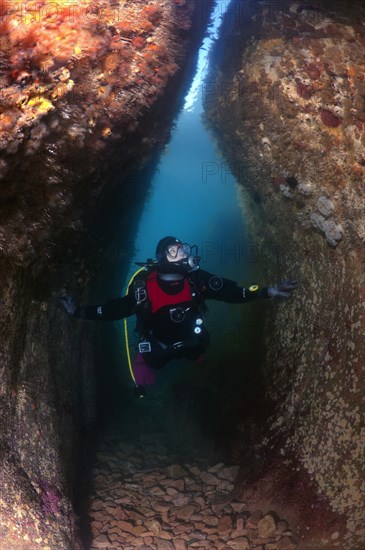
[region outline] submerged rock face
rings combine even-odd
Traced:
[[[162,2],[86,1],[79,5],[72,3],[27,2],[19,5],[5,0],[1,5],[0,148],[1,218],[0,246],[2,253],[25,265],[36,258],[37,247],[41,242],[45,253],[53,255],[49,228],[64,224],[65,217],[69,217],[69,231],[76,232],[83,228],[80,213],[96,203],[106,178],[111,179],[111,172],[125,169],[133,156],[140,164],[163,136],[156,135],[153,120],[144,131],[144,141],[135,138],[141,119],[166,91],[166,86],[183,60],[194,9],[194,2]],[[195,20],[202,22],[200,11]],[[164,108],[160,106],[162,118]]]
[[[326,497],[333,511],[346,515],[347,532],[342,542],[329,540],[328,544],[354,550],[364,545],[364,433],[363,428],[365,365],[365,186],[365,87],[364,74],[365,14],[362,2],[319,2],[312,5],[286,1],[246,7],[244,2],[235,2],[221,35],[219,78],[210,80],[207,101],[207,116],[230,166],[239,181],[244,211],[258,249],[269,243],[272,254],[264,258],[264,281],[274,282],[284,278],[296,278],[300,285],[292,300],[271,307],[267,318],[265,372],[268,396],[277,403],[277,415],[271,419],[266,451],[276,444],[284,461],[294,455],[311,479],[316,492]]]
[[[81,428],[91,428],[95,421],[95,350],[103,337],[102,327],[80,323],[68,317],[57,305],[57,296],[66,290],[85,300],[93,283],[94,299],[104,300],[120,292],[124,260],[133,250],[128,245],[147,191],[141,168],[156,157],[166,141],[189,70],[188,54],[193,54],[206,22],[193,1],[135,2],[85,2],[81,4],[34,2],[20,4],[2,1],[0,9],[1,50],[0,137],[0,280],[0,406],[0,463],[0,547],[9,550],[75,550],[79,547],[72,506],[73,488]],[[103,372],[108,368],[109,358],[104,355],[99,362]]]

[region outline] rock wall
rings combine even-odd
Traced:
[[[168,138],[172,120],[180,106],[195,60],[195,53],[208,18],[193,0],[146,2],[137,0],[132,2],[86,2],[81,4],[34,2],[1,4],[0,202],[1,222],[0,230],[1,278],[0,357],[1,449],[0,550],[76,550],[79,544],[73,508],[73,492],[81,431],[94,428],[96,420],[95,368],[101,347],[102,328],[71,320],[57,305],[57,296],[64,291],[72,292],[81,300],[87,300],[91,291],[95,300],[108,298],[120,292],[125,258],[132,252],[130,244],[148,188],[148,176]],[[100,367],[106,369],[109,360],[105,357]]]
[[[195,2],[161,2],[87,1],[79,5],[28,1],[24,6],[5,1],[1,4],[1,81],[0,136],[2,196],[1,210],[2,216],[1,251],[24,265],[36,258],[36,248],[41,244],[45,254],[53,255],[49,227],[68,226],[73,238],[82,228],[86,212],[99,202],[101,191],[107,178],[110,187],[112,176],[117,177],[117,171],[126,171],[132,158],[141,165],[153,147],[164,142],[165,136],[158,136],[153,128],[145,133],[143,142],[138,130],[140,121],[167,91],[167,85],[184,60]],[[194,29],[203,22],[200,10],[196,10]]]
[[[330,530],[319,544],[356,550],[364,546],[364,456],[365,280],[365,60],[363,54],[365,39],[365,14],[362,2],[268,2],[259,3],[233,2],[213,59],[218,67],[217,76],[211,74],[207,88],[207,118],[227,161],[238,178],[244,213],[257,249],[271,251],[263,255],[262,282],[296,278],[300,286],[291,300],[271,307],[266,322],[266,359],[263,367],[267,383],[267,397],[276,403],[276,415],[270,418],[261,451],[266,458],[266,468],[279,457],[283,464],[276,500],[294,468],[302,470],[301,483],[309,475],[314,492],[329,503],[331,509],[347,518],[344,538]]]

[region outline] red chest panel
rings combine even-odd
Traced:
[[[151,310],[153,314],[161,308],[165,306],[175,305],[180,303],[192,301],[192,295],[190,285],[186,277],[184,280],[184,284],[183,288],[179,293],[175,294],[169,294],[163,291],[159,285],[157,279],[157,272],[152,272],[148,277],[146,281],[147,291],[148,296],[151,306]]]

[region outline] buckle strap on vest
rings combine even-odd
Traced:
[[[138,351],[141,353],[147,353],[152,351],[156,355],[165,355],[180,349],[184,349],[196,347],[203,342],[197,337],[193,337],[182,341],[175,342],[170,344],[166,344],[160,341],[155,338],[150,334],[141,341],[138,345]]]
[[[184,348],[188,348],[195,347],[197,346],[199,342],[197,338],[193,338],[181,341],[180,341],[170,344],[165,344],[157,340],[154,341],[165,351],[168,352],[173,351]]]
[[[135,298],[137,305],[139,305],[144,301],[147,299],[147,295],[146,284],[145,280],[142,278],[137,278],[134,282]]]

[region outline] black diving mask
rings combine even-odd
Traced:
[[[172,261],[168,261],[164,266],[171,268],[173,272],[175,267],[177,272],[183,270],[189,273],[198,269],[199,269],[199,262],[201,258],[198,255],[198,250],[197,245],[190,245],[186,243],[171,244],[167,249],[167,258],[170,257]]]

